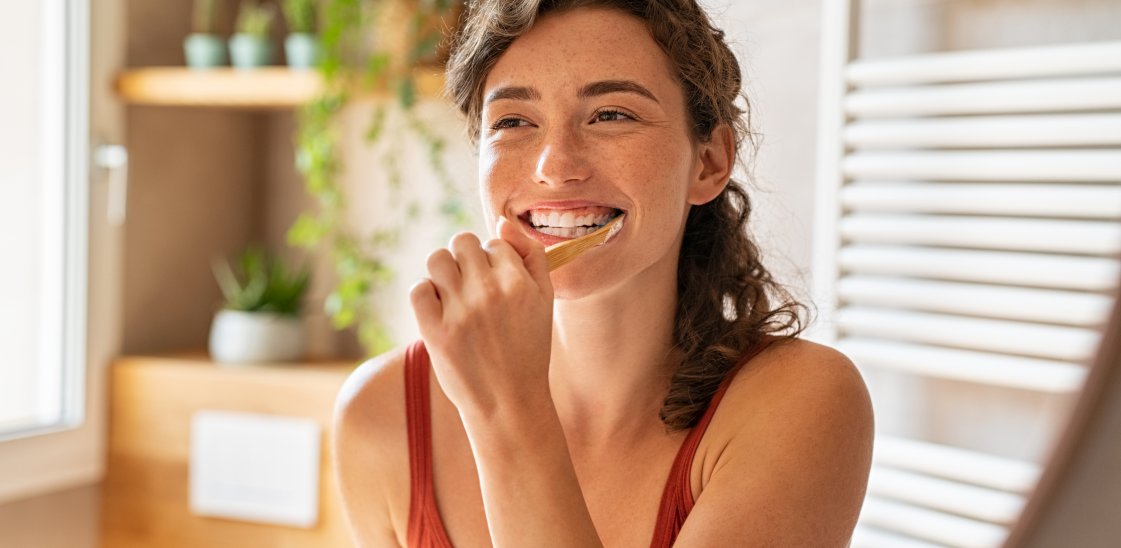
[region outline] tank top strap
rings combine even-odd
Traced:
[[[721,400],[739,369],[770,345],[776,337],[765,335],[740,361],[733,369],[729,371],[712,397],[704,413],[696,425],[688,432],[675,458],[664,488],[650,548],[668,548],[672,546],[695,502],[692,495],[691,474],[693,461],[701,440],[718,407]]]
[[[407,348],[404,367],[406,412],[410,473],[410,503],[406,543],[411,548],[451,548],[452,544],[448,538],[440,517],[436,503],[432,469],[432,441],[429,381],[430,359],[423,342],[418,340]]]

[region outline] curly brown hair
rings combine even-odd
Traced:
[[[794,300],[762,264],[759,250],[747,231],[752,202],[742,184],[731,179],[721,194],[709,203],[691,208],[687,218],[678,266],[678,297],[673,341],[684,357],[675,370],[659,416],[670,432],[690,428],[698,421],[722,382],[766,335],[792,339],[804,329],[802,314],[806,307]],[[483,88],[487,76],[504,51],[545,14],[581,8],[604,8],[618,10],[639,18],[671,62],[682,87],[695,141],[708,143],[714,130],[724,123],[733,130],[737,146],[757,144],[750,127],[750,102],[741,92],[742,80],[738,61],[724,39],[724,32],[716,27],[695,0],[477,0],[469,4],[467,18],[453,40],[451,56],[447,66],[447,93],[466,117],[469,137],[476,142],[480,133]]]

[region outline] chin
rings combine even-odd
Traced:
[[[610,292],[624,284],[626,280],[620,279],[621,269],[602,263],[587,267],[585,260],[578,260],[555,271],[551,276],[555,300],[569,301],[578,300]]]

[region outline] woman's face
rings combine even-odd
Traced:
[[[692,187],[702,168],[690,131],[682,92],[668,60],[639,19],[615,10],[579,9],[546,16],[507,49],[487,77],[484,88],[480,140],[480,177],[484,207],[492,227],[501,214],[546,246],[589,232],[620,212],[627,216],[622,231],[606,244],[590,251],[551,275],[557,298],[573,298],[618,285],[645,271],[675,272],[683,227],[690,203],[701,203]]]

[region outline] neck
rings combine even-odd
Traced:
[[[613,290],[583,299],[557,301],[554,306],[554,322],[550,376],[553,397],[570,442],[585,445],[600,445],[615,440],[646,436],[653,429],[662,429],[658,411],[662,405],[676,356],[672,342],[677,301],[676,261],[666,261],[674,264],[653,266],[652,270],[672,269],[671,273],[649,271]]]

